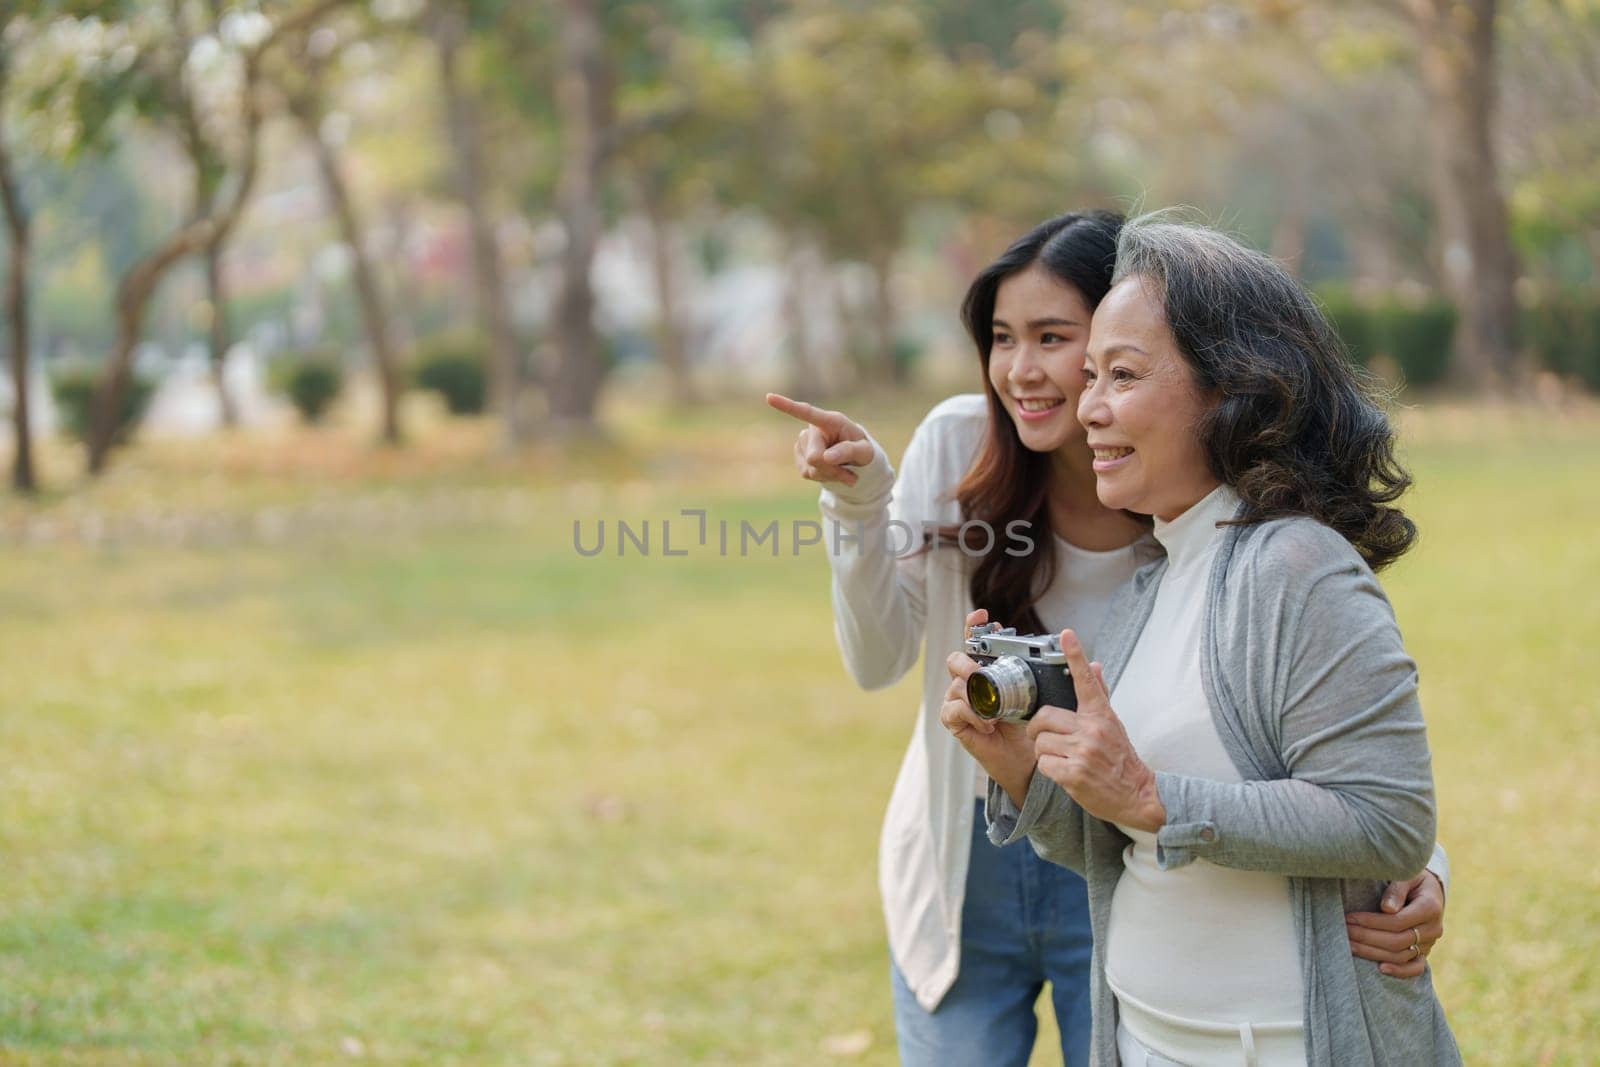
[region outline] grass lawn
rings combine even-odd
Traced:
[[[912,678],[879,694],[856,691],[833,649],[825,559],[816,547],[790,554],[790,521],[815,517],[814,494],[790,472],[791,429],[757,405],[669,417],[623,397],[609,415],[617,440],[573,454],[486,460],[481,429],[441,430],[401,454],[378,453],[338,432],[204,445],[152,444],[126,454],[107,482],[32,505],[0,504],[0,752],[0,1063],[891,1064],[895,1059],[875,865],[878,826],[918,700]],[[1600,1034],[1600,835],[1600,415],[1443,407],[1402,416],[1421,545],[1384,577],[1421,673],[1453,878],[1446,937],[1433,956],[1439,988],[1469,1063],[1591,1063]],[[857,409],[896,455],[930,397]],[[739,521],[782,524],[780,557],[737,555]],[[651,555],[616,557],[616,519],[650,523]],[[588,542],[606,518],[607,551],[590,560],[573,550],[574,519]],[[681,508],[706,508],[711,534],[702,548]],[[661,519],[687,556],[662,556]],[[730,555],[717,553],[718,520],[730,522]]]

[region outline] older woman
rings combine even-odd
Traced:
[[[1460,1058],[1426,972],[1415,982],[1398,982],[1350,951],[1345,911],[1374,911],[1385,880],[1408,877],[1427,863],[1436,828],[1429,752],[1416,692],[1416,673],[1374,572],[1409,548],[1416,530],[1393,503],[1410,482],[1394,459],[1392,434],[1309,295],[1275,262],[1205,228],[1147,218],[1127,224],[1119,239],[1116,281],[1094,315],[1077,412],[1095,454],[1096,493],[1104,506],[1151,515],[1166,557],[1140,570],[1101,629],[1092,666],[1072,630],[1060,635],[1079,698],[1077,711],[1043,708],[1022,732],[980,719],[963,700],[971,659],[956,654],[942,720],[991,774],[989,833],[997,843],[1028,837],[1041,855],[1086,874],[1095,944],[1092,984],[1095,1061],[1105,1064],[1453,1064]],[[1389,961],[1414,959],[1426,948],[1419,930],[1386,945]]]

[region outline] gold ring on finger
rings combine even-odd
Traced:
[[[1418,927],[1414,927],[1412,931],[1413,933],[1413,942],[1411,948],[1414,950],[1420,951],[1420,933]]]

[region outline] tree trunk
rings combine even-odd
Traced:
[[[1459,313],[1455,342],[1457,379],[1486,392],[1506,382],[1515,371],[1517,354],[1516,262],[1510,239],[1507,209],[1499,187],[1493,137],[1495,24],[1496,0],[1408,0],[1419,42],[1423,86],[1429,103],[1432,181],[1436,206],[1440,265],[1446,288]]]
[[[225,427],[232,428],[239,424],[239,414],[237,406],[226,384],[226,360],[231,344],[226,285],[222,264],[225,238],[220,236],[207,244],[204,253],[204,264],[208,297],[211,309],[211,318],[209,331],[211,370],[218,398],[222,422]]]
[[[839,372],[837,383],[841,390],[856,389],[870,382],[871,375],[864,349],[867,330],[864,320],[872,313],[861,309],[857,295],[838,270],[824,258],[822,276],[828,289],[834,314],[833,324],[839,339],[837,346],[839,355],[834,362]]]
[[[31,256],[31,221],[17,185],[10,153],[0,129],[0,200],[3,204],[10,245],[10,259],[6,301],[9,324],[11,366],[14,388],[13,425],[15,441],[12,476],[13,487],[20,492],[32,494],[37,488],[32,442],[29,386],[30,350],[30,333],[27,279]],[[4,60],[0,58],[0,109],[3,109],[5,82]]]
[[[402,194],[388,198],[383,211],[386,224],[391,236],[387,251],[389,291],[394,294],[394,299],[387,302],[390,309],[391,343],[398,351],[413,351],[422,333],[421,319],[424,306],[423,294],[409,265],[407,254],[414,229],[415,204],[413,198]],[[385,280],[380,272],[378,285],[382,286]]]
[[[875,382],[881,384],[902,384],[908,376],[908,368],[900,366],[895,357],[897,311],[892,292],[892,252],[886,252],[872,259],[870,264],[873,282],[872,317],[873,351],[871,355],[869,376]]]
[[[512,448],[526,439],[528,430],[521,412],[521,355],[507,298],[499,247],[486,204],[487,171],[477,99],[462,85],[458,64],[459,51],[466,32],[464,5],[457,0],[441,0],[435,4],[432,29],[439,62],[447,128],[455,161],[454,175],[457,194],[468,214],[474,288],[482,331],[489,346],[489,407],[501,420],[503,444]]]
[[[824,389],[813,349],[811,325],[805,295],[812,291],[813,280],[813,250],[803,242],[796,241],[794,250],[789,257],[785,274],[783,310],[786,323],[788,363],[787,388],[789,395],[811,401],[823,396]]]
[[[590,276],[600,230],[599,194],[603,173],[603,141],[610,119],[610,86],[604,60],[597,0],[563,0],[564,15],[561,30],[563,65],[555,88],[561,127],[563,162],[557,190],[558,210],[567,236],[561,259],[562,282],[554,319],[559,366],[550,387],[550,410],[557,427],[564,432],[591,433],[595,431],[595,408],[606,371],[600,341],[593,319],[594,299]]]
[[[209,220],[196,220],[175,234],[162,246],[130,268],[119,284],[116,303],[117,330],[111,355],[91,402],[88,448],[88,470],[91,475],[103,474],[115,441],[122,397],[132,377],[132,363],[150,300],[169,269],[211,239],[213,228]]]
[[[118,332],[113,350],[92,401],[88,445],[89,471],[93,476],[103,472],[112,449],[117,428],[117,411],[131,375],[133,354],[138,342],[147,305],[166,273],[176,262],[211,245],[222,246],[247,205],[259,167],[259,135],[262,118],[257,89],[263,52],[281,34],[301,30],[340,1],[322,0],[279,23],[272,35],[244,57],[242,158],[236,168],[237,180],[229,200],[220,210],[207,196],[196,201],[196,215],[125,273],[118,286],[117,303]],[[183,120],[191,130],[198,127],[181,73],[176,77]]]
[[[299,97],[292,106],[312,146],[327,199],[343,240],[351,254],[352,272],[365,332],[378,371],[382,396],[382,438],[385,443],[398,444],[401,440],[398,409],[401,384],[397,356],[391,344],[382,294],[366,252],[363,229],[356,213],[334,149],[322,137],[320,131],[320,111],[307,97]]]
[[[674,404],[681,408],[693,407],[698,401],[687,357],[683,333],[678,318],[677,275],[672,246],[672,230],[658,186],[647,178],[643,183],[645,208],[650,230],[651,256],[659,312],[656,331],[659,356],[668,378],[671,397]]]

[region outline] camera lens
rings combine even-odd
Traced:
[[[993,681],[980,671],[969,676],[967,684],[968,702],[976,713],[984,718],[994,718],[1000,707],[1000,694]]]
[[[967,682],[968,704],[982,717],[1019,721],[1027,717],[1034,708],[1036,688],[1032,671],[1028,664],[1018,657],[1007,655],[969,675]]]

